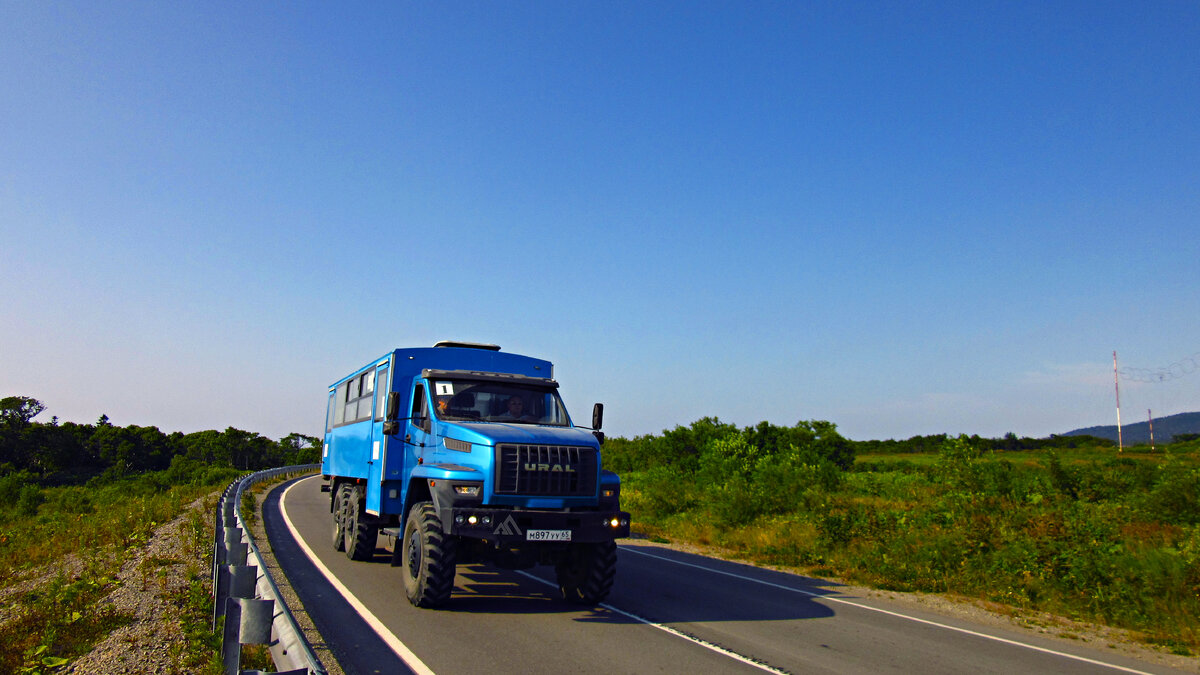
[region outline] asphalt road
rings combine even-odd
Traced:
[[[273,491],[264,507],[264,520],[275,554],[324,640],[348,674],[421,672],[442,674],[613,673],[1054,673],[1185,672],[1018,631],[988,627],[875,598],[857,597],[833,583],[674,551],[629,540],[620,546],[617,579],[609,599],[599,608],[580,608],[558,600],[551,567],[515,573],[481,565],[459,566],[454,595],[442,609],[424,611],[407,603],[399,577],[401,570],[388,565],[387,539],[381,536],[375,561],[354,562],[332,549],[328,494],[320,492],[321,479],[313,477],[287,483]]]

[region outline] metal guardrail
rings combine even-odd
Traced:
[[[213,563],[214,631],[223,616],[222,647],[224,674],[261,673],[261,671],[240,671],[241,644],[267,644],[279,675],[328,675],[316,657],[279,592],[240,513],[242,494],[253,484],[283,475],[303,473],[319,469],[319,464],[282,467],[250,474],[235,481],[226,488],[219,503],[216,521]]]

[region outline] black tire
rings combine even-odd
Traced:
[[[415,607],[435,607],[449,599],[454,585],[456,558],[456,539],[452,536],[445,535],[433,503],[421,502],[414,505],[409,513],[403,535],[395,544],[401,560],[401,573],[407,597]]]
[[[344,519],[345,532],[344,541],[345,553],[350,560],[369,560],[373,557],[376,546],[378,531],[370,516],[364,512],[361,501],[362,487],[353,487],[348,490],[345,504]]]
[[[332,515],[333,523],[332,542],[334,550],[339,552],[345,550],[345,526],[344,522],[345,512],[345,499],[347,486],[341,485],[333,496]]]
[[[557,581],[563,599],[572,603],[586,605],[594,605],[603,601],[609,594],[615,577],[616,565],[616,545],[614,541],[596,543],[583,543],[570,545],[565,559],[556,566]]]

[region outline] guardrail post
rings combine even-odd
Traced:
[[[231,578],[230,567],[246,566],[248,544],[242,540],[242,529],[234,527],[225,527],[223,541],[218,545],[214,555],[214,574],[213,578],[214,600],[213,629],[216,630],[220,617],[224,614],[225,604],[224,600],[231,595]],[[233,597],[254,597],[252,592],[249,596],[233,594]]]
[[[228,565],[221,565],[217,568],[214,578],[214,603],[212,625],[214,631],[218,629],[220,618],[224,615],[224,611],[226,607],[226,600],[229,596],[229,589],[230,583]]]
[[[242,565],[246,564],[248,544],[242,539],[242,529],[234,527],[227,527],[225,530],[225,536],[224,545],[226,554],[223,563],[231,565]]]
[[[241,644],[269,644],[274,612],[274,600],[266,600],[239,598],[227,598],[226,619],[222,641],[222,655],[224,671],[227,675],[239,675],[240,669]]]
[[[257,572],[257,567],[250,565],[228,566],[230,574],[230,581],[229,598],[256,598]]]

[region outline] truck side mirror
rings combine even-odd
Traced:
[[[386,414],[385,419],[389,421],[396,421],[398,418],[400,406],[400,396],[399,392],[389,392],[386,407]]]
[[[593,408],[592,427],[595,430],[600,430],[602,426],[604,405],[601,403],[595,403]]]
[[[389,436],[397,434],[399,431],[399,422],[395,420],[388,420],[383,423],[382,428],[382,433]]]

